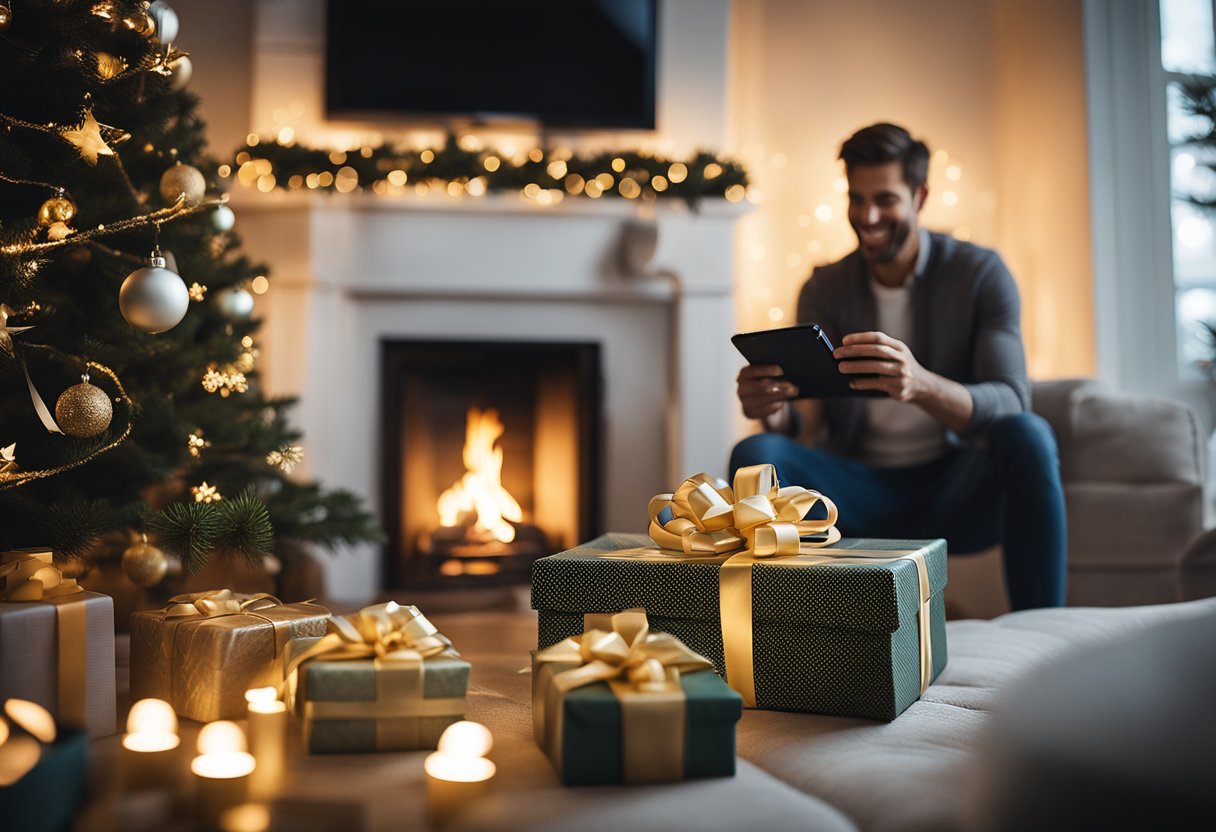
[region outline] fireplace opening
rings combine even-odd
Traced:
[[[388,535],[383,561],[385,588],[426,590],[528,583],[532,560],[570,547],[599,533],[602,418],[600,347],[595,343],[560,343],[387,340],[381,341],[383,446],[382,477],[383,514]]]

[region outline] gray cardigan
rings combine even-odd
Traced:
[[[1029,409],[1029,387],[1020,332],[1020,301],[1013,278],[997,252],[940,234],[920,230],[921,253],[913,279],[912,298],[914,336],[909,346],[919,363],[928,370],[965,385],[975,403],[971,423],[952,442],[969,444],[980,437],[994,418]],[[820,323],[837,346],[845,334],[876,329],[876,308],[867,265],[857,250],[836,263],[816,268],[803,287],[798,302],[798,320],[803,323]],[[843,397],[824,400],[827,425],[826,449],[847,457],[855,457],[864,420],[864,398]]]

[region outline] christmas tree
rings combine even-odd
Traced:
[[[253,289],[267,289],[266,269],[242,256],[231,209],[227,207],[188,85],[192,68],[187,54],[176,47],[178,20],[167,4],[128,0],[0,0],[0,308],[0,549],[43,545],[64,558],[113,558],[144,535],[194,571],[217,551],[256,559],[300,550],[292,542],[309,541],[325,546],[378,538],[380,532],[355,496],[289,478],[303,451],[285,416],[290,399],[269,399],[259,391]],[[143,584],[154,583],[165,569],[141,557],[143,572],[127,574]]]

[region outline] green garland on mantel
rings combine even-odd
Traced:
[[[640,151],[602,152],[585,156],[543,148],[530,149],[520,164],[491,148],[466,149],[450,134],[442,147],[404,150],[386,144],[334,151],[257,139],[234,154],[233,164],[220,166],[221,177],[234,177],[244,185],[266,192],[277,190],[370,191],[377,194],[424,193],[437,188],[454,196],[480,196],[489,192],[513,192],[546,205],[568,197],[584,199],[612,197],[644,201],[679,198],[694,209],[703,198],[723,198],[736,203],[745,198],[749,178],[742,164],[702,151],[685,160],[672,160]]]

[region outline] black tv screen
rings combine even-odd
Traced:
[[[391,118],[482,123],[525,121],[561,127],[654,129],[655,123],[657,0],[372,0],[355,4],[330,0],[327,4],[326,82],[327,112],[331,118]]]

